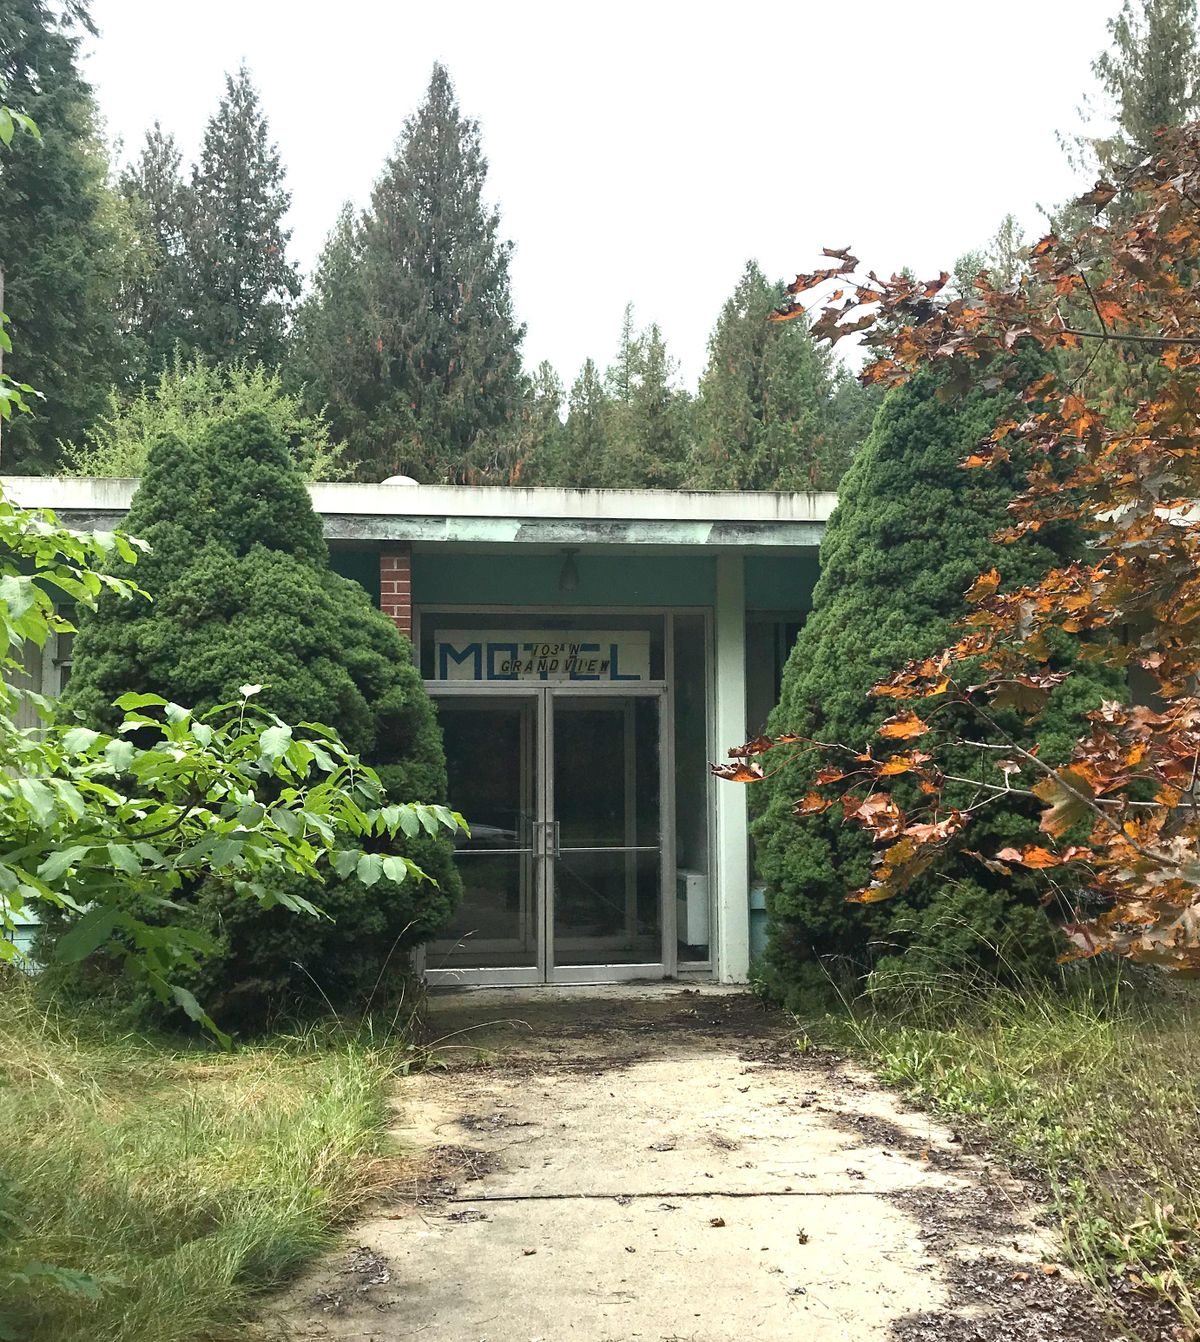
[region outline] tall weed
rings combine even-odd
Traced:
[[[0,1204],[7,1210],[7,1233],[0,1232],[0,1273],[10,1275],[2,1295],[11,1332],[35,1342],[192,1342],[197,1338],[239,1337],[252,1290],[281,1280],[328,1243],[331,1229],[394,1175],[394,1164],[379,1156],[385,1145],[387,1079],[411,1060],[402,1035],[385,1028],[377,1037],[332,1026],[284,1036],[227,1054],[210,1046],[151,1039],[47,1005],[21,980],[2,980],[0,992]],[[29,1264],[44,1264],[52,1273],[29,1272]]]

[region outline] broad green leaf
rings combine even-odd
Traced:
[[[28,1279],[47,1281],[58,1290],[67,1294],[94,1300],[102,1299],[103,1292],[100,1282],[82,1271],[66,1267],[38,1262],[28,1262],[21,1265],[21,1274]]]
[[[86,752],[99,739],[100,733],[90,728],[79,726],[71,729],[63,735],[63,747],[69,753],[74,754]]]
[[[148,707],[165,707],[167,701],[159,695],[144,693],[129,692],[122,695],[114,701],[116,707],[122,711],[126,711]]]
[[[36,598],[36,588],[31,578],[12,574],[7,574],[0,578],[0,600],[7,605],[10,618],[17,619],[33,606]]]
[[[91,851],[93,845],[75,845],[52,852],[38,867],[38,876],[49,883],[57,881],[74,865]]]
[[[260,746],[261,756],[264,761],[272,764],[282,758],[289,746],[292,736],[291,728],[285,725],[275,725],[263,730],[260,739]]]
[[[178,985],[170,985],[170,994],[175,1002],[189,1018],[207,1028],[225,1047],[229,1047],[231,1041],[230,1037],[218,1028],[211,1018],[203,1009],[193,994],[188,990]]]
[[[356,871],[359,880],[365,885],[369,887],[375,884],[380,878],[382,874],[382,859],[378,854],[370,853],[363,853],[358,859]]]
[[[343,878],[347,878],[355,871],[360,855],[357,850],[342,850],[335,853],[332,859],[332,866],[337,875]]]
[[[238,840],[231,838],[221,838],[212,843],[209,849],[208,856],[211,865],[218,868],[222,868],[240,860],[242,856],[244,845]]]
[[[127,771],[133,762],[137,752],[133,744],[127,740],[119,739],[114,739],[107,744],[103,753],[110,766],[115,772],[120,773]]]
[[[53,823],[56,815],[56,805],[53,793],[43,782],[27,777],[22,777],[17,780],[16,786],[17,790],[29,806],[38,824],[47,827]]]
[[[87,957],[110,939],[120,916],[117,909],[107,906],[100,906],[85,913],[55,945],[54,958],[64,963],[75,963]]]
[[[87,814],[88,807],[78,789],[65,779],[57,778],[52,780],[52,789],[60,806],[75,819],[80,820]]]
[[[409,872],[407,864],[401,858],[394,856],[385,856],[382,860],[382,872],[385,878],[398,884],[403,882],[407,879]]]
[[[115,867],[129,875],[139,875],[141,871],[141,865],[133,849],[126,844],[114,843],[108,843],[107,850],[109,857]]]

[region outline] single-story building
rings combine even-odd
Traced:
[[[752,956],[752,926],[762,918],[751,875],[745,789],[713,781],[706,766],[760,730],[777,696],[782,666],[811,602],[822,534],[836,498],[832,493],[733,493],[444,487],[391,483],[312,485],[336,570],[357,581],[411,640],[444,730],[452,802],[473,826],[458,855],[466,893],[452,927],[423,953],[428,980],[497,984],[574,983],[669,977],[745,981]],[[22,507],[50,507],[69,527],[110,529],[120,525],[138,483],[130,479],[6,477],[3,491]],[[42,652],[29,669],[49,693],[60,691],[71,666],[68,636]]]

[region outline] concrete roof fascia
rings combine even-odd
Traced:
[[[314,506],[324,519],[326,535],[332,540],[407,541],[439,544],[468,544],[668,546],[714,550],[818,545],[837,497],[830,493],[715,493],[687,491],[518,489],[505,487],[399,486],[336,483],[309,486]],[[110,528],[119,525],[137,489],[137,479],[90,477],[1,477],[4,493],[21,506],[50,508],[72,526]]]

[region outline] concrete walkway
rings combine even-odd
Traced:
[[[800,1342],[926,1341],[1093,1342],[1106,1335],[1085,1289],[1060,1270],[1043,1211],[1017,1183],[964,1152],[955,1133],[918,1115],[843,1060],[796,1050],[796,1028],[741,993],[675,987],[462,993],[431,1000],[430,1027],[442,1065],[399,1083],[395,1137],[415,1158],[406,1195],[351,1230],[349,1246],[303,1280],[268,1313],[278,1338],[442,1342],[725,1342],[729,1339]]]

